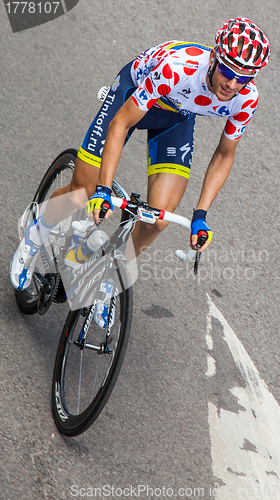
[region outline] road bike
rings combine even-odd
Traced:
[[[190,221],[184,217],[148,206],[135,192],[130,197],[123,188],[114,179],[112,203],[117,210],[113,211],[114,216],[97,224],[85,217],[84,211],[77,211],[69,220],[60,222],[50,233],[49,240],[42,248],[30,285],[24,290],[15,290],[18,307],[25,314],[45,314],[52,303],[70,302],[70,309],[63,328],[57,351],[53,375],[52,390],[52,411],[55,424],[61,433],[68,436],[75,436],[85,431],[96,419],[104,407],[111,393],[121,368],[129,338],[133,307],[132,277],[126,255],[128,241],[137,221],[152,224],[158,219],[178,224],[190,230]],[[20,222],[20,237],[24,236],[28,223],[39,216],[54,190],[69,184],[73,172],[77,151],[72,148],[60,154],[47,171],[40,184],[32,202],[25,212]],[[78,237],[78,247],[95,238],[99,242],[82,265],[75,269],[70,269],[66,262],[66,256],[74,236]],[[94,313],[98,303],[105,299],[104,283],[112,283],[108,306],[108,319],[105,328],[99,327],[94,318]],[[196,255],[195,268],[196,273],[200,254],[189,248],[188,252],[177,251],[176,255],[182,260],[189,261]],[[200,247],[205,240],[205,235],[201,234],[199,240]]]

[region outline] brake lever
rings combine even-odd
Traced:
[[[105,200],[104,200],[101,205],[101,207],[99,215],[99,219],[103,220],[104,219],[107,212],[110,208],[110,204]]]
[[[194,274],[197,275],[199,262],[200,262],[201,254],[201,252],[199,252],[200,248],[204,245],[208,238],[208,233],[205,231],[202,230],[198,232],[197,250],[194,264]]]

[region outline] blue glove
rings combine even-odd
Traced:
[[[191,234],[194,235],[198,235],[199,237],[199,233],[200,231],[204,231],[206,232],[208,236],[207,241],[211,242],[212,236],[212,232],[206,222],[206,217],[207,211],[203,210],[195,210],[193,216],[191,224]]]
[[[113,211],[114,208],[111,199],[112,189],[106,186],[98,185],[96,187],[96,191],[93,196],[89,198],[85,205],[85,210],[87,214],[90,214],[95,209],[104,210],[106,213],[109,208]]]

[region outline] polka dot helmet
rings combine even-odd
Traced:
[[[262,30],[256,25],[246,18],[237,18],[227,21],[223,26],[216,34],[215,40],[217,45],[216,50],[219,55],[239,69],[257,72],[261,70],[268,62],[270,55],[270,45],[268,39]]]

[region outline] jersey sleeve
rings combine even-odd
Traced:
[[[234,140],[238,140],[243,134],[245,130],[247,125],[252,118],[256,110],[258,102],[258,93],[256,87],[254,83],[250,84],[251,88],[246,87],[240,91],[238,98],[238,105],[235,110],[232,116],[228,118],[225,126],[224,133],[228,138]]]
[[[132,95],[132,99],[139,108],[144,111],[148,111],[156,102],[160,98],[169,94],[173,88],[179,81],[180,78],[178,73],[173,70],[171,62],[168,62],[168,59],[164,59],[157,64],[157,65],[148,75],[142,83],[140,87],[138,87]]]

